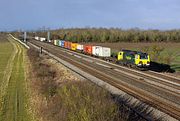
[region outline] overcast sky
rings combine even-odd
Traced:
[[[105,27],[109,28],[111,27],[127,29],[137,27],[143,29],[180,29],[180,0],[0,0],[0,30],[10,30],[21,29],[26,30],[37,29],[41,27],[57,28],[84,27]]]

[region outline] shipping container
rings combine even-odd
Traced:
[[[61,40],[58,41],[58,46],[61,46]]]
[[[58,40],[54,40],[54,45],[56,45],[57,41]]]
[[[72,42],[68,42],[68,46],[67,44],[68,47],[66,48],[71,49],[71,46]]]
[[[59,40],[56,40],[56,45],[59,46]]]
[[[62,40],[61,43],[61,47],[64,47],[65,41]]]
[[[79,51],[83,51],[83,45],[79,44],[77,44],[77,50]]]
[[[71,50],[74,50],[74,52],[77,48],[77,43],[71,43]]]
[[[47,39],[45,38],[41,37],[39,38],[41,42],[45,41]]]
[[[66,40],[64,43],[64,48],[68,48],[68,42]]]
[[[111,55],[111,49],[107,47],[97,46],[93,46],[92,49],[92,53],[94,56],[103,57],[110,57]]]
[[[57,46],[59,46],[59,40],[57,40],[56,43]]]
[[[35,36],[35,40],[39,40],[39,37],[37,36]]]
[[[84,53],[92,55],[92,45],[84,45],[83,52],[84,50]]]

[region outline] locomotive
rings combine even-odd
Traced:
[[[150,58],[148,54],[146,53],[145,53],[138,51],[126,50],[122,50],[118,52],[117,55],[117,59],[116,63],[130,67],[134,68],[138,68],[143,70],[144,69],[148,69],[150,65]]]

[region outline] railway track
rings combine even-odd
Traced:
[[[31,43],[35,44],[35,45],[43,47],[44,49],[66,61],[74,65],[82,70],[91,74],[100,79],[114,86],[143,101],[159,109],[177,119],[180,120],[180,79],[171,77],[169,76],[163,76],[156,73],[150,72],[140,72],[136,70],[131,69],[114,64],[95,58],[78,53],[58,47],[45,43],[44,43],[37,41],[31,41]]]

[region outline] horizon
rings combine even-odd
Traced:
[[[0,32],[41,32],[45,31],[43,32],[51,31],[62,30],[66,30],[71,29],[69,30],[78,29],[108,29],[106,30],[115,29],[125,31],[135,30],[140,31],[159,31],[163,32],[170,31],[180,31],[180,27],[179,29],[142,29],[137,27],[133,28],[127,28],[127,29],[111,27],[110,28],[102,27],[83,27],[81,28],[77,27],[63,28],[52,28],[52,29],[48,27],[44,29],[42,26],[41,28],[35,29],[29,29],[25,30],[21,29],[7,30],[0,30]]]
[[[180,0],[153,0],[149,1],[139,0],[114,0],[110,2],[106,0],[78,0],[74,1],[68,0],[45,0],[47,1],[41,0],[17,0],[13,1],[7,0],[1,2],[0,8],[0,12],[1,16],[0,17],[1,22],[0,23],[0,31],[14,31],[16,30],[29,31],[33,30],[36,31],[43,27],[47,29],[53,30],[61,28],[67,29],[72,28],[88,28],[86,27],[93,28],[118,28],[123,30],[127,30],[137,28],[141,30],[160,30],[164,31],[169,30],[180,30],[180,14],[177,12],[180,11]]]

